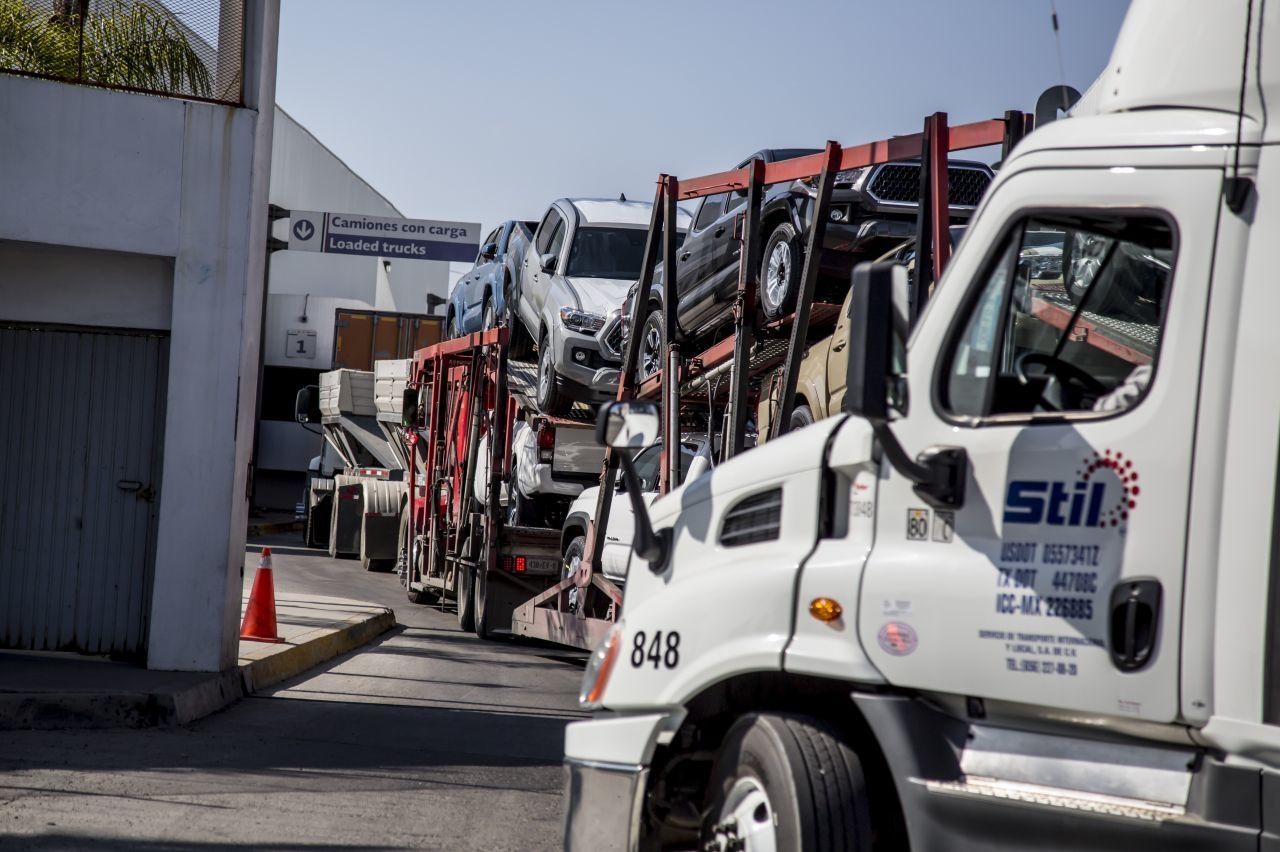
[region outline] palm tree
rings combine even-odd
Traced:
[[[83,82],[209,97],[212,89],[209,69],[198,55],[171,14],[157,3],[114,1],[107,11],[89,12],[89,0],[54,0],[51,13],[47,3],[43,8],[27,0],[0,0],[0,69],[27,72]]]

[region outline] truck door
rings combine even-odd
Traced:
[[[546,215],[539,227],[531,250],[526,253],[521,269],[522,279],[520,312],[528,328],[535,333],[539,325],[539,318],[546,296],[552,274],[541,270],[540,259],[545,254],[559,254],[565,238],[566,221],[553,207]]]
[[[970,237],[990,250],[961,252],[934,299],[907,354],[907,414],[890,427],[911,456],[944,445],[964,448],[968,463],[963,506],[931,506],[901,474],[884,465],[877,499],[875,543],[867,564],[859,606],[860,641],[878,669],[895,685],[1095,714],[1170,722],[1178,713],[1181,596],[1199,367],[1222,174],[1220,150],[1185,168],[1089,168],[1039,170],[1015,174],[999,186]],[[1060,248],[1059,263],[1027,260],[1044,256],[1046,244]],[[1131,162],[1142,154],[1127,150],[1120,157]]]

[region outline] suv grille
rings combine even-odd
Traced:
[[[727,547],[740,546],[765,541],[774,540],[779,537],[782,499],[782,492],[780,487],[745,498],[727,512],[720,535],[720,544]]]
[[[872,180],[868,189],[869,194],[878,201],[895,203],[918,204],[921,165],[909,163],[892,163],[881,167]],[[954,207],[977,207],[992,178],[982,169],[951,165],[948,169],[948,182],[949,204]]]

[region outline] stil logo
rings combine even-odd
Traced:
[[[1005,502],[1003,519],[1005,523],[1026,524],[1042,524],[1072,527],[1116,527],[1126,523],[1140,493],[1139,476],[1131,459],[1125,459],[1122,453],[1108,450],[1085,458],[1074,482],[1042,480],[1012,480],[1009,484]]]

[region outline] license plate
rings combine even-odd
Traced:
[[[557,559],[547,558],[528,558],[526,562],[528,573],[547,574],[553,574],[558,573],[562,565],[561,561]]]

